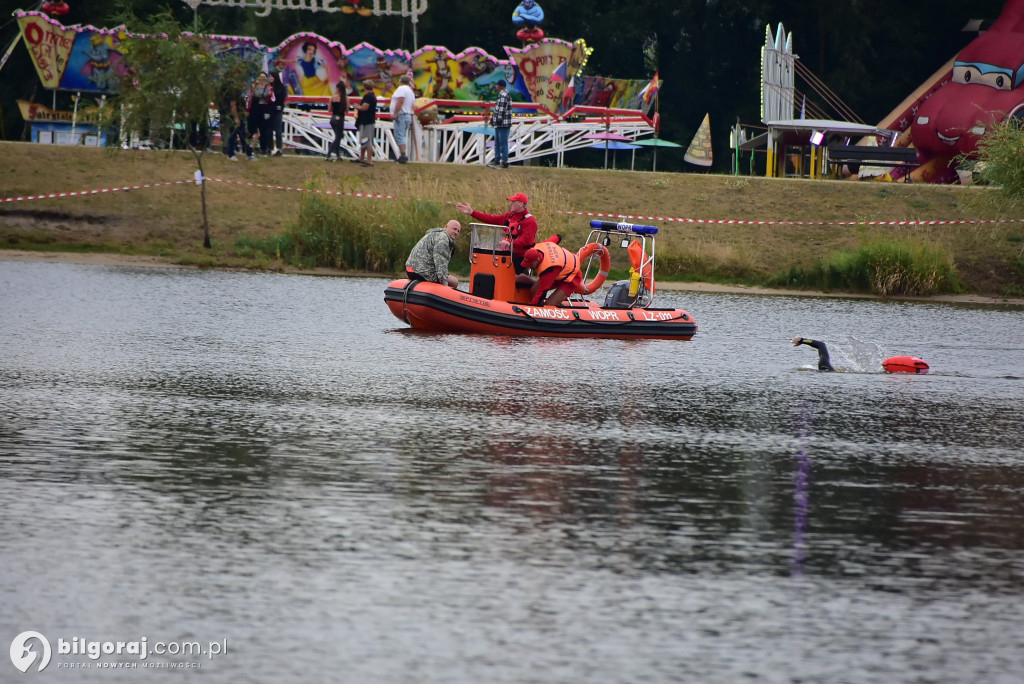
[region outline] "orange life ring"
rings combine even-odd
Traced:
[[[578,253],[581,262],[590,257],[597,252],[601,252],[600,263],[600,270],[596,277],[588,283],[584,284],[583,294],[591,294],[598,290],[606,281],[611,264],[610,252],[605,246],[599,243],[591,243],[584,246]]]

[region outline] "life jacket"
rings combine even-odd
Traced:
[[[517,239],[521,232],[521,222],[528,218],[532,217],[530,213],[526,213],[519,217],[511,215],[506,219],[505,224],[508,228],[508,233],[512,241]],[[527,246],[526,249],[528,249],[532,246]]]
[[[533,249],[540,251],[542,255],[541,260],[535,271],[538,275],[552,268],[560,268],[557,277],[557,281],[570,281],[581,271],[578,255],[563,248],[552,242],[542,242],[534,245]]]

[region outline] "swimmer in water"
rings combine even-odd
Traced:
[[[830,372],[835,370],[830,362],[829,354],[825,343],[817,340],[799,337],[795,337],[792,342],[794,346],[805,344],[818,350],[819,356],[818,367],[819,371],[825,371]]]

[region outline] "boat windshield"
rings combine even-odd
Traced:
[[[469,223],[472,230],[471,237],[471,253],[510,253],[510,246],[505,235],[506,226],[477,223]]]

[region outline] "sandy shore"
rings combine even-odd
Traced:
[[[0,260],[82,264],[89,265],[177,268],[196,268],[181,265],[160,257],[106,253],[76,253],[40,252],[0,249]],[[872,295],[795,290],[783,290],[735,285],[693,282],[666,282],[657,283],[660,289],[713,293],[761,295],[880,299]],[[1011,299],[978,295],[940,295],[927,297],[900,297],[899,300],[907,300],[975,304],[998,304],[1024,307],[1024,299],[1015,298]],[[287,273],[317,275],[371,275],[379,278],[381,274],[343,274],[331,269],[315,269],[311,270],[285,269]]]

